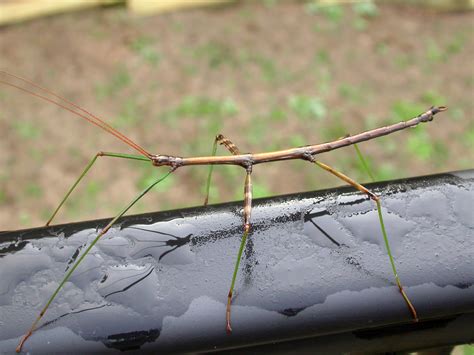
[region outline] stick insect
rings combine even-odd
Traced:
[[[318,154],[348,146],[389,134],[433,120],[435,115],[447,109],[445,106],[433,107],[414,118],[387,126],[340,138],[330,142],[286,149],[277,151],[258,153],[242,153],[233,142],[219,133],[215,138],[211,156],[185,157],[151,153],[92,113],[51,91],[17,75],[1,71],[2,77],[0,82],[69,111],[75,115],[99,127],[137,151],[140,155],[135,155],[100,151],[92,158],[83,171],[54,211],[45,225],[49,225],[65,202],[99,157],[106,157],[136,160],[150,163],[156,167],[168,167],[167,173],[156,179],[130,202],[99,232],[95,238],[79,257],[65,275],[35,320],[18,345],[15,351],[20,352],[24,343],[32,334],[54,299],[79,265],[98,241],[114,224],[121,217],[139,200],[150,190],[178,169],[188,166],[201,165],[209,166],[206,184],[204,205],[208,204],[209,189],[214,165],[235,165],[244,169],[245,173],[243,211],[243,232],[233,272],[227,299],[225,320],[227,333],[232,333],[231,320],[231,308],[235,283],[243,251],[251,229],[252,195],[252,173],[254,165],[278,161],[299,159],[313,164],[334,175],[366,195],[376,204],[382,237],[385,245],[396,284],[410,314],[414,321],[418,321],[417,311],[407,295],[400,280],[391,251],[382,213],[380,198],[376,194],[354,180],[317,159]],[[220,156],[216,155],[218,145],[223,145],[232,155]]]

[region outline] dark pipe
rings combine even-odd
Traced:
[[[231,349],[236,352],[289,352],[299,351],[333,353],[352,351],[391,352],[470,342],[474,341],[474,248],[473,237],[474,170],[367,185],[381,196],[390,240],[401,280],[420,317],[420,323],[414,323],[396,286],[382,238],[373,201],[348,187],[256,200],[252,216],[252,230],[237,283],[232,316],[234,333],[228,337],[225,331],[225,302],[242,231],[241,202],[132,216],[126,217],[102,239],[80,266],[50,307],[41,326],[25,344],[24,350],[32,353],[77,353],[125,350],[141,352],[205,352]],[[91,241],[107,219],[0,233],[0,353],[13,352],[21,335],[27,330],[45,302],[86,243]]]

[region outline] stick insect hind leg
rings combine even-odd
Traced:
[[[377,210],[383,238],[390,261],[392,269],[397,285],[402,296],[405,301],[408,308],[415,322],[419,321],[418,320],[418,316],[415,308],[409,299],[407,295],[404,290],[397,272],[393,256],[392,255],[389,243],[381,208],[380,198],[374,193],[365,187],[342,173],[327,165],[315,159],[314,156],[310,156],[308,160],[323,169],[329,172],[344,181],[358,190],[365,194],[376,203]]]
[[[168,172],[154,181],[145,189],[139,194],[108,223],[79,257],[63,278],[56,289],[53,293],[28,331],[22,338],[16,349],[16,352],[21,352],[22,346],[35,330],[38,324],[57,295],[64,285],[69,279],[75,270],[90,251],[99,240],[113,225],[117,220],[121,217],[150,190],[156,185],[168,177],[176,168],[171,168]]]
[[[100,151],[91,159],[84,170],[79,177],[71,187],[66,194],[52,214],[48,220],[45,225],[48,227],[60,209],[62,207],[73,191],[88,172],[99,157],[108,157],[128,159],[148,162],[151,160],[146,157],[138,155],[134,155],[119,153],[104,152]]]

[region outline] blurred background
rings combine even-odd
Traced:
[[[152,153],[180,155],[209,155],[217,132],[226,135],[244,152],[260,152],[318,143],[411,118],[434,105],[446,105],[450,108],[429,124],[364,143],[360,146],[378,180],[392,179],[472,168],[474,149],[473,99],[474,73],[472,62],[474,19],[471,1],[318,2],[314,1],[128,1],[128,7],[122,2],[106,1],[110,6],[91,6],[101,1],[62,1],[48,3],[65,5],[60,8],[49,8],[40,1],[9,1],[0,2],[0,68],[31,79],[95,113]],[[112,136],[64,110],[0,84],[0,230],[15,229],[42,225],[97,151],[135,152]],[[163,172],[146,163],[101,158],[54,221],[59,223],[113,216],[152,180]],[[325,188],[342,184],[339,180],[307,163],[291,161],[256,166],[254,170],[254,196],[260,197]],[[202,204],[207,167],[187,167],[180,170],[140,201],[131,213],[171,209]],[[211,191],[211,203],[242,199],[244,175],[242,169],[235,167],[217,167]],[[321,155],[319,159],[362,182],[370,181],[357,159],[354,148],[348,148]],[[79,11],[68,11],[68,5]]]

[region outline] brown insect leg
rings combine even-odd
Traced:
[[[232,332],[231,323],[231,305],[233,293],[234,286],[240,263],[242,254],[250,229],[250,220],[252,205],[252,192],[251,173],[252,171],[251,166],[247,168],[247,172],[245,181],[244,192],[243,222],[244,231],[239,250],[235,266],[231,284],[228,296],[226,311],[226,330],[229,335]]]

